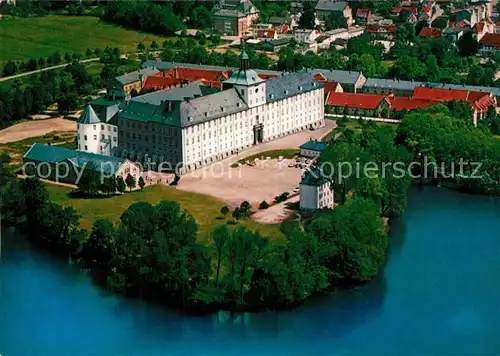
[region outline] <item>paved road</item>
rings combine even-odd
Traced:
[[[0,78],[0,82],[6,81],[38,73],[45,71],[61,68],[63,68],[72,63],[66,63],[64,64],[58,65],[41,69],[24,73],[18,74],[11,76]],[[89,62],[98,61],[101,59],[99,58],[91,58],[89,59],[81,60],[80,63],[85,63]]]

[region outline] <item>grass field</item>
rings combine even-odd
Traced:
[[[143,192],[139,191],[128,192],[120,196],[116,196],[108,198],[92,199],[81,199],[77,198],[73,199],[67,195],[72,189],[51,184],[47,184],[47,188],[53,200],[58,203],[74,207],[81,216],[81,226],[86,229],[90,230],[94,221],[98,218],[107,218],[114,222],[118,221],[121,215],[132,203],[140,201],[146,201],[152,204],[155,204],[162,200],[172,200],[178,202],[182,208],[188,211],[195,219],[199,225],[199,235],[200,241],[207,242],[212,228],[217,225],[224,224],[232,218],[218,219],[217,217],[221,218],[220,210],[225,204],[221,201],[213,197],[201,194],[181,191],[169,186],[157,185],[146,187]],[[260,224],[250,219],[242,219],[235,225],[228,226],[244,226],[251,230],[258,231],[272,239],[281,239],[282,235],[279,229],[278,225],[268,225]]]
[[[88,16],[76,17],[53,15],[49,16],[26,18],[15,18],[11,17],[0,19],[0,63],[10,60],[24,60],[34,57],[45,57],[58,50],[63,56],[65,52],[85,54],[86,49],[105,48],[106,46],[118,47],[124,52],[131,52],[135,51],[139,42],[143,42],[148,47],[153,39],[161,46],[164,40],[169,38],[165,36],[159,36],[127,29],[102,22],[98,18]]]

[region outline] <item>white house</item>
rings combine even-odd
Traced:
[[[120,110],[119,106],[125,96],[122,92],[112,90],[106,96],[100,97],[88,104],[85,108],[77,123],[77,150],[93,153],[108,155],[115,155],[115,151],[118,146],[118,133],[117,118]]]
[[[297,43],[303,43],[310,44],[314,42],[320,35],[320,33],[318,30],[304,29],[296,29],[294,32],[293,37]]]
[[[315,211],[321,209],[330,209],[334,207],[334,196],[330,181],[327,180],[319,169],[314,167],[306,171],[300,183],[300,209],[306,211]]]

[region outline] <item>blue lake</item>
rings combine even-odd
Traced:
[[[500,199],[467,195],[436,188],[411,191],[407,210],[402,218],[392,223],[390,249],[386,266],[375,281],[359,289],[336,296],[319,298],[293,311],[232,315],[224,313],[203,317],[188,317],[138,301],[120,299],[92,285],[88,277],[65,263],[54,259],[45,253],[32,250],[24,240],[13,233],[3,232],[3,246],[0,264],[0,352],[1,356],[48,355],[342,355],[403,355],[500,354]]]

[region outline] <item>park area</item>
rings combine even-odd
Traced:
[[[221,208],[225,205],[223,201],[207,195],[182,191],[166,185],[155,185],[147,187],[142,191],[138,190],[110,197],[90,199],[70,197],[71,188],[50,184],[46,184],[47,189],[54,201],[65,206],[72,206],[81,217],[80,223],[82,227],[90,230],[94,221],[99,218],[106,218],[115,223],[119,221],[121,215],[133,202],[145,201],[155,205],[162,200],[176,201],[180,206],[191,214],[199,225],[199,239],[204,242],[208,241],[213,228],[218,225],[225,224],[232,219],[230,212],[225,218],[220,212]],[[251,230],[257,231],[273,239],[282,237],[278,225],[270,225],[260,224],[248,218],[245,218],[237,221],[235,225],[229,226],[244,226]]]
[[[58,50],[63,56],[65,52],[84,54],[87,48],[92,49],[109,47],[119,47],[122,52],[135,52],[139,41],[149,45],[154,39],[160,46],[168,37],[139,32],[103,22],[99,18],[88,16],[63,16],[49,15],[51,16],[21,18],[11,17],[3,18],[0,22],[0,41],[1,45],[0,58],[0,65],[10,60],[26,60],[30,58],[46,57]]]

